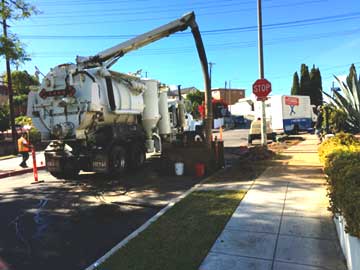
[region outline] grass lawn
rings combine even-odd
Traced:
[[[226,223],[244,196],[246,192],[233,190],[229,191],[222,190],[220,191],[197,191],[192,193],[178,203],[144,231],[97,268],[99,270],[117,270],[121,269],[162,270],[169,269],[197,270],[212,246],[214,242],[222,231]]]

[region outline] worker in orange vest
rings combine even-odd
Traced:
[[[18,140],[18,152],[22,154],[22,159],[23,157],[22,163],[21,161],[20,166],[24,168],[28,167],[26,163],[27,159],[28,161],[30,148],[31,147],[28,140],[28,136],[26,132],[24,132],[20,138]]]

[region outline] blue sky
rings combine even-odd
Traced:
[[[195,11],[199,27],[202,32],[208,60],[214,63],[212,82],[213,88],[224,87],[225,81],[230,82],[232,88],[245,88],[247,97],[251,92],[251,85],[258,77],[257,32],[257,21],[256,0],[174,0],[170,1],[148,0],[40,0],[31,2],[43,13],[21,22],[10,22],[12,32],[17,34],[27,46],[27,51],[31,54],[32,60],[19,68],[34,73],[34,66],[38,67],[43,73],[47,73],[51,67],[64,63],[75,61],[76,55],[86,56],[91,55],[177,18],[190,11]],[[333,80],[333,75],[346,75],[352,62],[360,69],[360,0],[263,0],[263,25],[265,76],[272,84],[273,94],[289,94],[292,83],[293,72],[298,71],[302,62],[310,67],[314,64],[319,67],[322,75],[324,90],[328,90]],[[112,68],[123,73],[134,72],[140,69],[150,77],[171,85],[194,86],[202,90],[203,83],[200,65],[191,33],[188,29],[185,33],[176,34],[133,52],[123,58]],[[5,69],[4,60],[0,61],[0,73]]]

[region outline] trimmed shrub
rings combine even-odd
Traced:
[[[27,125],[33,126],[32,125],[32,119],[30,117],[24,116],[19,116],[15,118],[15,123],[22,126]]]
[[[318,151],[320,160],[322,164],[325,164],[328,155],[339,150],[350,149],[355,147],[360,147],[360,142],[356,139],[354,135],[347,133],[340,132],[333,137],[326,140],[319,146]]]
[[[32,145],[37,146],[41,143],[41,135],[40,131],[33,127],[29,130],[29,140]]]
[[[320,159],[322,159],[324,166],[324,170],[327,175],[328,189],[328,196],[330,200],[330,210],[335,214],[340,214],[346,219],[346,232],[356,237],[360,237],[360,152],[360,143],[352,136],[348,134],[340,134],[324,142],[319,148]]]

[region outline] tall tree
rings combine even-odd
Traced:
[[[299,77],[297,72],[295,72],[293,76],[293,84],[291,90],[291,95],[299,95],[300,89]]]
[[[191,103],[193,116],[196,118],[198,118],[200,117],[200,113],[198,110],[199,105],[203,105],[202,104],[204,101],[205,97],[205,93],[200,91],[195,91],[197,92],[191,92],[187,94],[186,99],[190,101]]]
[[[14,95],[26,95],[30,92],[31,88],[39,85],[39,81],[38,80],[34,75],[30,75],[26,70],[24,71],[15,71],[11,72],[13,88],[13,91]],[[7,82],[7,75],[5,75],[5,82]]]
[[[6,105],[0,107],[0,131],[4,131],[8,129],[9,127],[9,108],[7,104],[4,104]]]
[[[319,68],[315,68],[315,65],[313,65],[313,66],[310,73],[310,82],[309,95],[311,100],[311,104],[318,106],[323,104],[322,91],[322,83],[321,74]]]
[[[0,39],[0,56],[5,57],[6,71],[8,78],[7,84],[8,90],[9,99],[10,115],[10,119],[12,131],[12,139],[14,144],[16,145],[16,133],[14,116],[13,97],[11,74],[10,64],[16,64],[17,66],[22,62],[29,60],[29,58],[25,51],[24,46],[19,40],[16,35],[8,32],[8,21],[12,22],[29,17],[33,14],[38,12],[34,6],[25,2],[22,0],[1,0],[0,5],[0,14],[2,21],[2,25],[3,31],[2,35]]]
[[[300,85],[300,89],[299,94],[302,95],[309,95],[310,81],[310,77],[309,73],[308,66],[304,64],[302,64],[301,67],[301,72]]]
[[[21,0],[1,0],[0,5],[0,15],[3,21],[3,26],[4,30],[9,26],[8,21],[14,22],[15,21],[24,19],[29,17],[34,14],[38,14],[38,10],[32,5]],[[21,43],[16,34],[3,31],[3,34],[0,39],[0,56],[7,58],[11,64],[19,65],[17,64],[30,60],[29,56],[25,50],[25,44]]]

